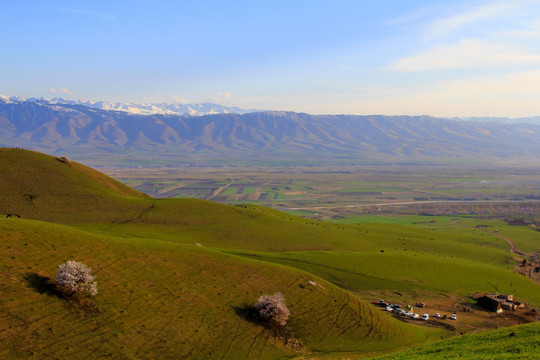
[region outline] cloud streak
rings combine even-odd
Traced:
[[[72,14],[83,15],[92,17],[97,18],[101,20],[107,21],[111,21],[115,19],[115,15],[107,13],[101,13],[87,10],[79,9],[67,8],[61,7],[57,9],[61,12]]]
[[[52,93],[69,94],[73,94],[73,91],[70,90],[66,88],[54,89],[56,88],[51,88],[48,90]]]
[[[437,20],[431,23],[428,30],[428,34],[432,37],[441,37],[457,30],[469,24],[492,18],[495,16],[502,15],[510,9],[520,6],[520,4],[508,2],[497,2],[493,3],[485,4],[451,16]]]
[[[220,92],[212,97],[212,101],[216,102],[220,102],[232,100],[230,99],[234,98],[234,96],[231,92]]]
[[[394,70],[418,72],[420,71],[443,70],[482,67],[492,67],[514,65],[540,65],[540,54],[532,54],[524,52],[516,46],[504,43],[488,43],[476,40],[464,40],[454,45],[442,45],[418,55],[402,58],[396,61],[390,68]]]

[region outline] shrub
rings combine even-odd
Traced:
[[[97,284],[94,280],[96,279],[91,274],[91,268],[80,262],[72,261],[71,260],[60,265],[56,275],[56,279],[57,283],[72,292],[70,296],[78,292],[86,292],[92,295],[97,295]]]
[[[267,322],[272,325],[277,325],[282,326],[286,325],[287,321],[289,317],[290,313],[285,303],[284,297],[281,293],[277,293],[273,295],[264,295],[259,298],[254,308],[258,311],[260,317]]]

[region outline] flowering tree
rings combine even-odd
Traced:
[[[60,285],[73,292],[70,294],[72,295],[80,291],[87,292],[91,295],[97,295],[97,284],[94,280],[95,278],[91,274],[91,268],[80,262],[72,261],[71,260],[60,265],[56,275],[56,282]]]
[[[286,305],[284,296],[280,293],[277,293],[273,295],[264,295],[259,298],[255,306],[256,310],[258,311],[261,318],[269,322],[270,324],[283,326],[287,323],[290,313]]]

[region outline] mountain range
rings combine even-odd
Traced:
[[[55,98],[51,99],[43,98],[35,98],[9,97],[0,95],[0,101],[9,102],[30,102],[53,105],[53,104],[80,105],[92,108],[104,110],[122,111],[127,113],[139,115],[164,114],[171,115],[184,115],[197,116],[222,113],[240,113],[255,112],[255,109],[248,110],[233,106],[228,106],[212,103],[146,103],[124,102],[97,101],[85,100],[68,100],[61,98]]]
[[[78,102],[68,103],[43,100],[23,100],[0,98],[0,146],[23,147],[55,154],[104,156],[141,156],[180,159],[251,159],[313,161],[344,159],[355,161],[361,159],[497,159],[528,158],[535,159],[540,149],[540,124],[451,120],[428,116],[344,115],[313,115],[302,113],[274,111],[212,114],[197,116],[156,113],[145,115],[106,109],[104,104],[92,106]]]

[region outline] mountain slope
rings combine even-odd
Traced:
[[[221,113],[242,113],[253,112],[256,110],[247,110],[232,106],[227,106],[210,103],[144,103],[122,102],[98,101],[76,100],[68,100],[60,98],[47,99],[45,98],[35,98],[27,99],[16,97],[8,97],[0,95],[0,99],[6,102],[21,102],[25,101],[46,104],[56,104],[79,105],[95,109],[106,110],[120,111],[132,114],[143,115],[159,114],[174,115],[182,115],[197,116]]]
[[[358,297],[322,279],[300,270],[225,253],[204,244],[206,223],[234,220],[230,228],[220,234],[222,247],[235,243],[234,234],[244,232],[243,224],[250,224],[251,239],[279,239],[281,234],[272,234],[267,222],[286,224],[292,221],[261,212],[202,201],[163,200],[164,207],[153,205],[161,202],[120,186],[110,179],[75,163],[67,163],[50,156],[19,149],[2,149],[0,153],[1,187],[9,188],[9,193],[3,193],[7,204],[18,206],[23,218],[0,216],[0,326],[0,358],[9,359],[57,357],[62,358],[125,358],[130,359],[185,358],[193,359],[214,358],[228,359],[251,358],[271,359],[302,354],[325,354],[344,351],[359,354],[382,352],[430,340],[446,333],[416,327],[400,322],[376,309]],[[70,259],[82,261],[93,268],[98,282],[98,295],[92,299],[61,295],[53,280],[58,265]],[[259,295],[283,292],[292,315],[289,324],[288,344],[257,321],[250,308]],[[135,235],[127,231],[130,221],[142,226]],[[76,226],[26,219],[30,217],[76,224]],[[203,230],[195,234],[184,225],[199,227]],[[37,197],[19,200],[28,191]],[[204,246],[194,246],[191,241],[203,242]],[[296,242],[308,225],[292,240]],[[70,198],[63,196],[69,190]]]
[[[318,159],[405,158],[411,159],[448,158],[496,158],[535,157],[540,148],[540,124],[508,124],[445,120],[427,116],[341,115],[314,115],[286,112],[266,112],[242,114],[221,114],[196,117],[186,117],[171,115],[133,115],[123,112],[101,110],[78,105],[31,102],[7,102],[0,100],[0,144],[7,146],[21,146],[57,154],[68,153],[83,157],[83,153],[120,156],[126,161],[127,150],[133,156],[156,156],[170,160],[207,158],[230,159]]]

